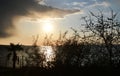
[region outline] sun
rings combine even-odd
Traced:
[[[47,33],[54,31],[53,30],[53,26],[52,21],[48,20],[46,20],[45,22],[44,20],[43,27],[43,31]]]

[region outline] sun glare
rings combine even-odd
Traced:
[[[51,21],[50,20],[46,20],[45,22],[44,20],[43,27],[43,31],[47,33],[54,31],[53,30],[53,25]]]

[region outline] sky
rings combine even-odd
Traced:
[[[83,17],[89,14],[89,11],[91,11],[95,13],[97,13],[98,9],[100,9],[104,11],[104,14],[108,15],[110,11],[110,9],[112,9],[116,12],[120,12],[120,7],[119,9],[120,4],[120,0],[0,0],[0,40],[0,44],[9,44],[10,42],[15,43],[19,43],[27,45],[31,45],[34,41],[34,36],[39,35],[39,40],[38,44],[43,41],[45,35],[48,34],[46,35],[54,34],[53,38],[57,38],[60,32],[64,32],[67,30],[72,34],[71,30],[69,29],[72,27],[78,30],[79,30],[83,29],[81,25],[85,23],[80,19]],[[52,27],[51,31],[45,31],[44,28],[47,30],[50,30],[47,25],[51,25]]]

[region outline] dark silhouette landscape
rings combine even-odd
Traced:
[[[62,27],[54,26],[55,24],[51,22],[56,20],[56,25],[57,25],[57,20],[61,20],[61,24],[63,18],[63,22],[64,24],[64,19],[70,18],[71,22],[66,20],[69,26],[69,22],[77,23],[77,21],[74,21],[74,16],[75,18],[78,14],[78,10],[80,13],[85,13],[81,11],[83,10],[70,9],[71,7],[68,8],[71,10],[63,9],[63,7],[59,8],[51,7],[53,6],[48,6],[44,1],[48,1],[48,4],[52,4],[48,0],[21,0],[22,1],[16,0],[11,0],[11,2],[6,0],[1,0],[0,5],[4,8],[0,8],[0,17],[1,15],[0,24],[0,36],[2,43],[0,43],[0,76],[86,76],[84,75],[91,76],[119,76],[120,70],[120,24],[119,13],[118,13],[111,8],[109,9],[109,13],[105,13],[103,10],[99,9],[98,8],[97,13],[91,10],[86,10],[90,13],[86,16],[80,17],[81,25],[80,23],[80,28],[76,29],[76,27],[71,27],[67,31],[64,26],[63,30],[64,28],[66,32],[59,32],[59,34],[54,34],[58,31],[54,31],[54,33],[50,34],[53,30],[53,26],[57,28],[57,30],[61,29],[62,31]],[[19,32],[21,34],[19,35],[16,33],[18,32],[14,32],[15,22],[16,24],[15,19],[18,19],[20,15],[20,18],[29,17],[31,17],[26,20],[27,21],[26,25],[30,25],[31,26],[30,22],[36,23],[34,22],[36,21],[38,23],[42,25],[41,23],[43,22],[44,28],[43,28],[45,33],[38,34],[33,36],[33,43],[27,45],[23,43],[26,42],[24,43],[30,42],[28,36],[32,36],[32,34],[30,33],[25,33],[28,31],[36,34],[36,30],[33,30],[37,25],[33,27],[29,27],[27,30],[25,25],[24,27],[21,26],[23,31]],[[80,8],[89,3],[90,2],[76,3],[78,2],[74,2],[70,3],[64,3],[64,5],[69,6],[80,6]],[[106,2],[104,2],[101,4],[95,0],[92,1],[96,3],[94,6],[88,6],[90,7],[99,6],[103,5],[107,7],[111,5]],[[16,43],[17,39],[21,39],[25,42],[19,42],[17,44],[11,41],[13,38]],[[72,14],[74,13],[73,17],[69,17],[68,14]],[[18,37],[14,37],[12,38],[13,35],[17,35]],[[41,28],[39,25],[40,29],[37,31],[41,31]],[[11,36],[11,39],[7,38]],[[11,42],[12,43],[7,43],[7,42]],[[24,21],[23,23],[20,24],[24,24]],[[51,19],[53,18],[54,20]],[[38,22],[37,21],[38,18]]]

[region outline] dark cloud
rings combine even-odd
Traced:
[[[41,0],[0,0],[0,38],[2,38],[12,36],[15,29],[13,28],[15,28],[14,21],[16,20],[14,20],[16,16],[23,16],[38,17],[48,16],[51,17],[62,17],[67,14],[73,13],[79,11],[77,10],[64,10],[51,7],[43,5],[38,4],[39,2],[37,1],[43,1]]]

